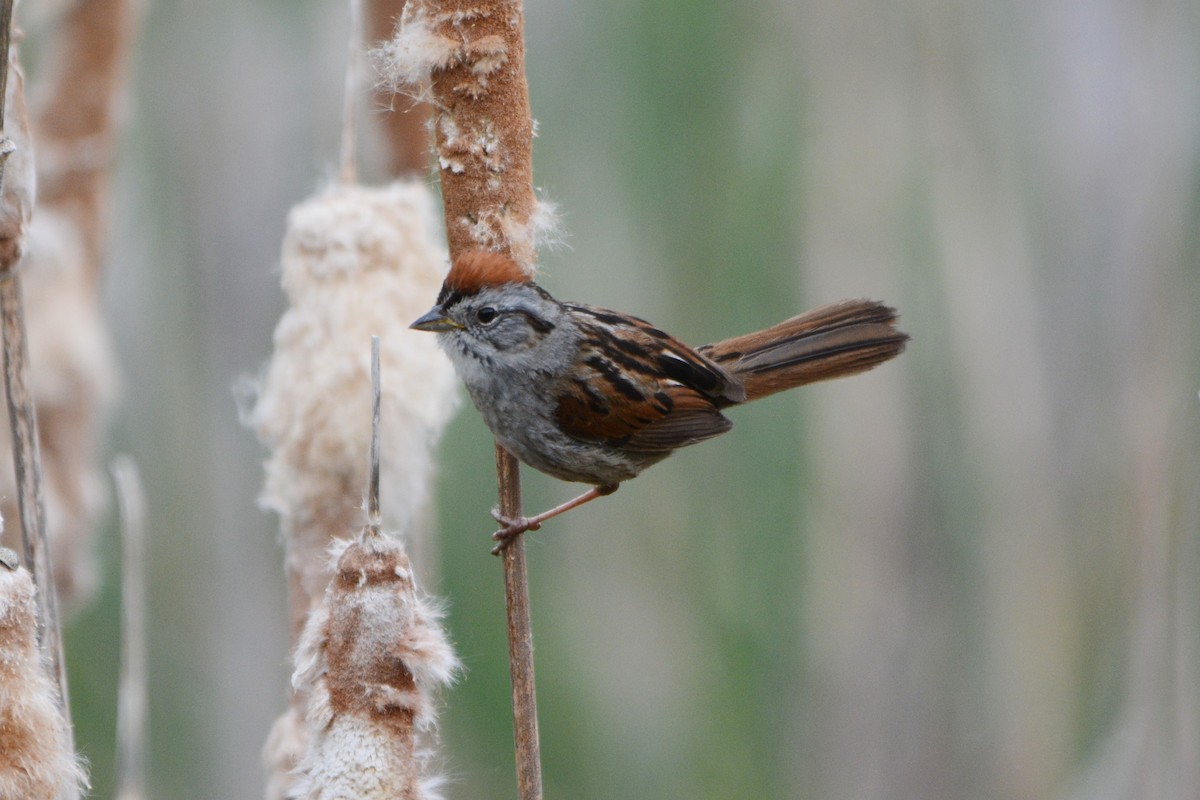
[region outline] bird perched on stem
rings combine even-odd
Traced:
[[[847,300],[815,309],[762,330],[693,349],[639,318],[616,311],[555,300],[504,254],[473,250],[456,258],[433,308],[410,326],[417,330],[435,332],[495,439],[524,463],[559,479],[591,484],[594,488],[574,499],[533,517],[507,518],[492,512],[503,527],[492,536],[500,542],[495,553],[514,537],[555,516],[606,494],[679,448],[713,438],[733,427],[721,410],[797,386],[865,371],[901,353],[909,337],[895,328],[896,311],[870,300]]]

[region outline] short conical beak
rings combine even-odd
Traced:
[[[432,332],[446,332],[461,329],[463,326],[449,318],[442,307],[437,305],[410,325],[410,329]]]

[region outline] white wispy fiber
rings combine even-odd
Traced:
[[[450,65],[458,57],[461,45],[459,41],[436,33],[428,15],[428,10],[422,5],[406,3],[394,36],[373,53],[373,60],[383,79],[393,90],[411,93],[428,80],[432,71]]]
[[[445,271],[446,255],[437,232],[432,192],[421,182],[400,182],[378,188],[338,185],[295,207],[289,215],[282,252],[282,283],[290,305],[274,331],[275,352],[261,380],[249,421],[270,450],[261,502],[281,515],[285,536],[307,539],[302,556],[310,596],[321,593],[328,572],[323,553],[332,536],[353,528],[361,519],[360,505],[367,482],[367,454],[371,433],[370,336],[381,338],[381,503],[390,524],[412,540],[428,503],[433,469],[431,449],[459,403],[453,369],[431,335],[409,330],[408,325],[432,306]],[[304,532],[316,523],[320,530]]]
[[[60,800],[79,796],[88,781],[79,759],[68,749],[65,722],[59,708],[57,689],[41,662],[37,641],[36,590],[29,572],[23,568],[12,570],[0,566],[0,797],[27,800]]]
[[[451,682],[461,667],[440,625],[441,611],[417,590],[408,558],[399,539],[368,532],[356,540],[337,543],[331,551],[337,566],[320,605],[310,614],[295,655],[294,692],[307,697],[308,745],[298,770],[297,795],[306,800],[332,800],[336,798],[436,800],[441,777],[428,773],[432,755],[428,741],[435,725],[437,692]]]

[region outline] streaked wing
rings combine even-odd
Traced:
[[[641,319],[589,306],[567,304],[586,341],[569,382],[557,402],[556,421],[570,435],[581,440],[600,442],[625,449],[649,452],[668,451],[718,435],[732,426],[716,407],[740,401],[745,395],[740,383],[713,362]]]
[[[654,452],[669,451],[712,438],[729,430],[733,423],[711,406],[701,409],[676,411],[648,424],[624,442],[623,449],[642,452]]]

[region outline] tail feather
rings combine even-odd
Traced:
[[[704,346],[698,350],[727,370],[744,384],[747,401],[801,385],[862,372],[894,357],[902,352],[909,337],[895,328],[897,313],[891,307],[869,300],[847,300],[816,309],[763,330]]]

